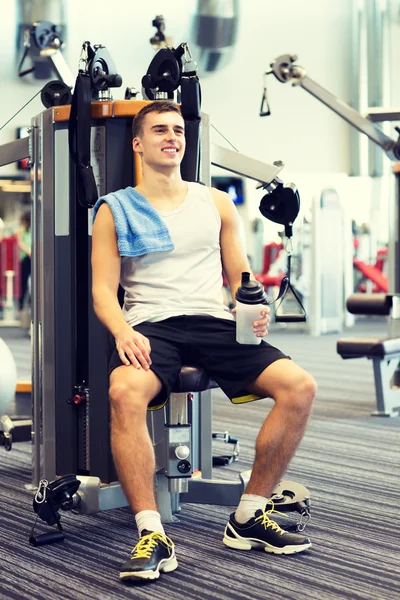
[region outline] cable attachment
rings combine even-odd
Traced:
[[[272,70],[265,72],[263,78],[264,82],[263,87],[263,93],[261,103],[259,116],[261,117],[268,116],[271,114],[270,107],[268,100],[267,91],[266,79],[268,74],[269,74],[273,71]]]
[[[296,531],[299,532],[303,532],[306,526],[307,526],[311,519],[311,514],[309,506],[303,502],[299,502],[297,510],[300,514],[300,516],[299,520],[296,525]]]
[[[219,440],[225,443],[229,443],[233,445],[232,454],[220,456],[212,456],[212,462],[213,466],[225,466],[229,465],[233,462],[238,460],[240,451],[239,440],[236,438],[230,435],[229,431],[223,432],[212,432],[212,439]]]
[[[306,322],[306,312],[300,298],[291,283],[291,269],[292,247],[291,238],[293,234],[293,225],[300,209],[300,197],[295,184],[291,183],[284,184],[279,178],[275,178],[271,183],[262,186],[267,192],[260,202],[259,209],[262,215],[273,222],[284,225],[284,229],[285,235],[288,240],[286,244],[287,256],[287,275],[282,279],[279,292],[277,298],[272,303],[280,301],[275,310],[275,322]],[[300,307],[302,313],[284,314],[278,315],[278,311],[289,289]]]
[[[189,46],[185,41],[180,46],[183,48],[182,65],[183,76],[189,77],[190,76],[197,76],[198,70],[198,65],[194,60],[190,50]],[[192,65],[189,69],[188,65]]]
[[[88,72],[88,67],[89,61],[94,57],[94,52],[89,41],[83,42],[80,57],[78,63],[78,71],[86,73]]]
[[[270,115],[271,113],[267,95],[267,89],[266,80],[268,75],[273,74],[280,82],[285,83],[291,80],[293,85],[299,84],[306,74],[304,68],[294,64],[297,59],[296,55],[285,54],[278,57],[270,64],[270,68],[264,73],[263,80],[264,81],[263,88],[263,92],[259,116],[261,117]]]
[[[285,247],[285,251],[288,257],[292,255],[293,249],[293,245],[291,237],[288,237],[286,240]]]
[[[275,309],[275,322],[280,323],[284,323],[307,322],[307,316],[306,311],[299,296],[291,282],[291,261],[292,257],[291,253],[288,253],[287,258],[287,274],[281,281],[279,293],[274,302],[276,302],[280,299],[279,303]],[[284,313],[278,314],[278,312],[289,290],[300,308],[301,312],[289,313]]]
[[[63,541],[65,536],[60,522],[61,518],[58,511],[61,509],[65,511],[74,509],[79,505],[81,498],[77,493],[79,487],[81,482],[72,474],[60,478],[50,483],[47,479],[42,479],[35,494],[33,502],[33,508],[37,516],[32,527],[29,539],[30,544],[36,547],[47,544]],[[38,536],[33,535],[38,518],[44,521],[50,526],[55,525],[59,531],[42,534]]]
[[[299,513],[300,517],[296,525],[292,525],[284,528],[288,531],[303,531],[311,518],[311,514],[310,493],[306,487],[296,482],[290,481],[281,481],[274,490],[270,499],[277,511],[285,513],[294,511]]]
[[[33,72],[35,67],[32,67],[22,70],[23,63],[24,63],[29,52],[31,45],[30,39],[31,37],[31,31],[28,27],[24,31],[23,54],[20,61],[18,68],[18,77],[22,77]]]

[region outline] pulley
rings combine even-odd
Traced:
[[[147,72],[142,79],[142,84],[146,97],[150,100],[156,99],[156,92],[163,92],[168,94],[168,98],[172,99],[174,91],[177,89],[181,82],[182,72],[182,63],[181,58],[184,53],[184,49],[181,44],[176,50],[172,48],[161,48],[154,57],[150,64]]]
[[[72,96],[70,87],[64,83],[58,80],[54,80],[47,83],[43,88],[41,92],[41,100],[43,104],[46,108],[71,104]]]
[[[296,186],[292,183],[285,184],[277,178],[267,187],[267,193],[262,199],[259,206],[259,210],[264,217],[271,221],[285,226],[285,233],[286,237],[292,237],[292,226],[300,210],[300,198]]]
[[[93,58],[89,61],[88,70],[87,70],[90,77],[92,90],[103,91],[111,87],[120,87],[122,84],[122,79],[120,75],[116,73],[116,66],[108,50],[103,46],[95,44],[94,49],[95,52]]]

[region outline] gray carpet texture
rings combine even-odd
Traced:
[[[123,584],[118,579],[120,564],[126,559],[137,538],[133,516],[127,507],[86,516],[72,511],[61,514],[67,539],[62,543],[36,548],[29,545],[28,538],[34,519],[31,493],[24,487],[31,479],[31,447],[29,442],[16,443],[10,453],[0,447],[0,599],[59,600],[63,598],[77,600],[145,599],[150,600],[265,600],[394,600],[400,597],[400,579],[399,556],[400,419],[371,417],[375,402],[372,364],[366,359],[343,361],[336,353],[337,334],[315,338],[289,329],[272,329],[269,341],[280,348],[314,376],[318,384],[318,392],[314,410],[306,434],[284,478],[304,484],[311,491],[312,520],[305,530],[314,543],[310,550],[298,555],[280,556],[258,551],[237,551],[226,548],[222,543],[224,526],[234,507],[183,503],[178,522],[165,525],[166,532],[175,542],[179,568],[170,574],[164,574],[154,583],[141,585]],[[228,431],[240,440],[240,459],[232,465],[215,469],[215,476],[236,479],[239,472],[251,469],[257,432],[272,405],[272,400],[263,400],[239,406],[232,405],[220,391],[213,393],[213,431]],[[370,321],[350,330],[344,335],[385,335],[385,323]],[[29,341],[10,336],[10,347],[24,348],[29,362]],[[290,525],[296,521],[296,515],[292,513],[287,520]],[[29,368],[26,364],[20,367],[25,376]],[[216,442],[216,453],[221,451],[221,442]],[[0,336],[7,340],[7,331],[0,331]]]

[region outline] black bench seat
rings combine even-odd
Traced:
[[[372,414],[378,416],[399,416],[400,412],[400,387],[397,381],[398,373],[400,369],[400,337],[391,337],[387,338],[342,338],[337,341],[337,352],[343,359],[362,358],[372,359],[374,376],[377,408]]]
[[[390,338],[343,338],[338,340],[337,345],[337,352],[344,359],[351,358],[370,357],[368,358],[378,357],[382,359],[394,357],[398,354],[400,354],[400,337],[394,337]]]

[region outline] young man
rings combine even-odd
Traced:
[[[195,364],[204,368],[231,399],[243,391],[274,399],[275,403],[257,437],[255,459],[250,480],[238,507],[226,526],[223,541],[226,546],[238,549],[262,547],[268,552],[289,554],[305,550],[312,545],[306,536],[284,532],[270,517],[272,505],[268,498],[285,471],[303,436],[316,390],[313,378],[277,349],[263,341],[258,345],[240,345],[235,340],[235,319],[222,301],[222,270],[226,273],[233,299],[240,284],[242,271],[251,272],[242,241],[237,212],[229,196],[223,192],[181,179],[180,166],[185,150],[184,122],[178,107],[171,102],[157,101],[142,109],[133,121],[133,150],[141,155],[143,172],[140,185],[101,198],[96,205],[92,239],[93,297],[96,314],[116,339],[116,348],[110,362],[111,436],[112,451],[120,482],[135,516],[140,538],[129,560],[122,566],[120,577],[129,580],[156,579],[160,573],[174,570],[177,566],[173,541],[165,535],[157,508],[154,490],[155,458],[146,423],[147,406],[161,406],[173,385],[182,364]],[[268,309],[264,308],[253,329],[260,338],[268,334]],[[117,297],[119,283],[126,290],[122,312]],[[130,227],[134,229],[139,222],[135,245]],[[153,236],[150,230],[154,227],[161,227]]]

